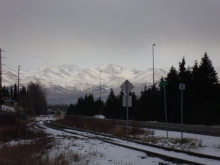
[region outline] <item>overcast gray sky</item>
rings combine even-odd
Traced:
[[[3,59],[3,63],[9,66],[15,66],[19,65],[26,69],[35,69],[41,64],[46,63],[56,65],[67,63],[74,63],[83,67],[94,67],[98,65],[110,63],[140,69],[152,68],[152,46],[155,42],[155,68],[161,68],[168,69],[173,65],[178,68],[178,62],[185,56],[187,66],[192,66],[195,59],[199,61],[206,51],[207,51],[215,67],[220,67],[220,0],[0,0],[0,48],[6,51],[1,54],[7,59]],[[43,59],[31,57],[36,56],[48,58],[53,58],[61,61]],[[25,54],[30,56],[26,56],[12,53],[10,52]]]

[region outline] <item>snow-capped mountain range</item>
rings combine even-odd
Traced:
[[[27,86],[30,81],[34,81],[39,80],[46,87],[48,96],[48,103],[54,103],[61,104],[62,102],[66,104],[76,101],[78,97],[83,96],[87,93],[92,93],[97,99],[100,95],[100,82],[101,84],[101,91],[102,99],[105,100],[111,88],[113,88],[116,94],[120,91],[120,87],[122,83],[126,80],[128,80],[135,86],[134,90],[138,96],[141,90],[143,90],[144,86],[151,86],[153,77],[153,69],[143,70],[130,69],[128,68],[111,64],[102,65],[97,67],[83,69],[74,64],[69,65],[67,64],[56,66],[45,64],[36,70],[28,71],[21,68],[20,73],[20,86]],[[17,70],[9,68],[3,68],[3,77],[2,84],[6,86],[10,86],[17,83]],[[159,81],[161,77],[166,77],[167,73],[165,70],[156,68],[154,73],[155,83]],[[220,73],[220,68],[217,68],[218,73]]]

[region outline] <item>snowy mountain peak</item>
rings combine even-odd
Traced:
[[[151,86],[153,77],[153,69],[143,70],[131,69],[110,63],[93,68],[81,69],[77,65],[73,64],[65,64],[58,66],[56,66],[45,64],[36,70],[28,71],[23,70],[20,78],[22,83],[24,83],[20,85],[25,85],[36,78],[40,80],[42,84],[46,85],[48,92],[48,98],[52,100],[60,100],[56,98],[62,97],[61,96],[60,92],[63,91],[69,96],[66,99],[72,100],[69,98],[77,98],[81,95],[83,95],[88,92],[90,92],[98,96],[100,91],[100,81],[101,79],[102,93],[103,98],[109,94],[109,89],[113,88],[116,93],[120,91],[119,87],[127,78],[135,87],[134,89],[137,94],[143,89],[145,85]],[[3,82],[2,84],[6,86],[13,85],[17,80],[17,71],[13,69],[7,68],[4,67]],[[161,77],[166,77],[167,73],[164,69],[155,68],[154,73],[155,78],[155,82],[159,82]],[[215,68],[218,73],[220,73],[220,68]]]

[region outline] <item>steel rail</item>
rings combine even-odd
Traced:
[[[148,156],[152,156],[161,158],[162,159],[170,162],[183,163],[199,165],[203,165],[200,163],[194,162],[187,160],[170,156],[164,155],[159,153],[153,152],[146,150],[138,148],[125,145],[121,144],[115,142],[110,139],[106,139],[109,138],[116,138],[122,140],[124,140],[151,147],[153,147],[166,150],[169,151],[177,152],[187,154],[190,156],[195,156],[203,158],[213,159],[216,160],[220,160],[220,157],[213,156],[190,152],[188,151],[184,151],[160,146],[147,143],[133,140],[111,136],[84,130],[76,129],[64,126],[65,125],[60,125],[53,123],[47,123],[49,122],[43,124],[47,125],[46,126],[51,128],[61,130],[65,132],[82,136],[90,138],[94,138],[100,140],[104,142],[109,143],[123,147],[146,153]],[[65,130],[62,129],[69,129],[77,131],[82,132],[88,133],[101,136],[108,137],[106,138],[97,137],[93,137],[86,135],[84,135],[77,133]],[[112,141],[109,141],[110,140]]]

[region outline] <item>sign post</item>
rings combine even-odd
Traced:
[[[179,88],[181,91],[181,139],[183,142],[183,90],[185,90],[185,84],[181,83],[180,85],[179,83]]]
[[[129,99],[129,93],[134,87],[127,79],[120,87],[126,94],[126,100],[127,114],[127,129],[128,127],[128,111],[129,101],[128,103]]]
[[[165,86],[169,85],[168,84],[168,81],[161,81],[160,85],[161,83],[161,87],[162,85],[164,89],[164,98],[165,110],[165,114],[166,128],[166,133],[168,139],[168,132],[167,119],[167,115],[166,102],[166,91]]]

